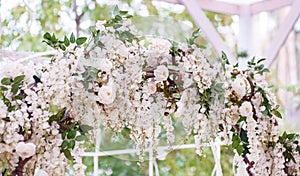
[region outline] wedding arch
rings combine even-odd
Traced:
[[[81,159],[83,142],[88,140],[89,131],[101,123],[117,132],[128,131],[136,146],[136,151],[142,162],[147,149],[151,148],[151,153],[155,158],[161,134],[165,134],[170,147],[175,142],[173,122],[180,120],[187,136],[193,136],[197,154],[201,155],[203,147],[208,143],[212,144],[219,141],[234,148],[237,175],[299,175],[300,148],[298,135],[284,133],[279,136],[278,119],[282,118],[278,110],[278,105],[265,80],[265,74],[268,70],[263,65],[264,59],[251,59],[246,70],[240,70],[237,65],[231,65],[225,53],[214,63],[207,59],[202,48],[194,42],[200,31],[193,32],[192,37],[184,44],[159,38],[149,38],[141,36],[130,22],[130,15],[116,8],[112,19],[97,22],[95,29],[90,38],[69,36],[59,41],[54,34],[46,33],[43,41],[58,51],[52,59],[43,63],[28,63],[24,66],[18,62],[10,63],[1,69],[0,105],[1,117],[0,131],[1,137],[0,167],[2,174],[21,175],[27,174],[46,175],[67,173],[82,175],[84,170]],[[65,170],[68,165],[73,165],[73,169]]]

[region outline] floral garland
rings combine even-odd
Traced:
[[[76,38],[73,34],[69,37],[65,36],[64,40],[58,40],[55,36],[48,33],[44,35],[45,42],[52,47],[58,49],[60,54],[53,57],[50,63],[36,64],[30,63],[25,66],[16,64],[1,72],[0,101],[0,171],[4,175],[24,175],[22,173],[40,175],[83,174],[85,168],[82,164],[80,154],[83,150],[82,144],[89,139],[87,135],[92,126],[96,129],[101,122],[116,132],[129,131],[130,139],[134,141],[142,162],[144,157],[146,148],[151,147],[155,153],[163,133],[171,147],[175,142],[174,125],[177,121],[181,121],[187,136],[193,136],[197,148],[196,153],[200,154],[205,143],[221,140],[235,150],[236,175],[300,175],[300,169],[300,148],[298,135],[284,133],[280,136],[278,121],[281,117],[275,99],[265,80],[266,69],[262,63],[265,59],[249,61],[247,70],[239,70],[237,65],[230,65],[224,53],[220,62],[210,63],[205,57],[204,50],[195,43],[200,31],[195,31],[185,45],[163,39],[142,37],[131,24],[129,14],[116,8],[112,19],[97,22],[94,32],[89,40],[83,37]],[[75,170],[66,170],[71,163]]]

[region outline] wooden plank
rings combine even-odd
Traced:
[[[232,65],[236,63],[236,59],[228,48],[223,40],[216,30],[213,25],[202,10],[200,6],[200,1],[194,0],[181,0],[182,3],[186,6],[187,10],[195,22],[201,29],[206,36],[209,41],[213,46],[220,56],[221,56],[221,52],[223,51],[227,54],[229,61]]]
[[[270,67],[272,63],[273,63],[277,56],[279,51],[284,44],[290,32],[294,26],[298,19],[300,15],[300,0],[295,0],[292,4],[290,11],[280,26],[278,33],[272,41],[265,55],[267,59],[265,63],[266,67]]]
[[[296,0],[264,0],[251,4],[250,6],[252,14],[255,14],[266,11],[271,11],[287,6],[291,5],[294,1],[298,1]],[[300,8],[299,6],[298,8]]]

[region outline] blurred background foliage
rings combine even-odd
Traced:
[[[118,5],[120,9],[126,10],[135,17],[132,20],[139,30],[146,35],[153,35],[173,39],[179,41],[184,41],[186,37],[190,36],[191,32],[197,28],[189,14],[182,5],[170,4],[162,1],[142,0],[80,0],[16,0],[12,1],[8,0],[0,0],[1,14],[1,35],[0,46],[3,48],[20,51],[44,51],[48,49],[44,44],[41,44],[42,36],[46,31],[61,37],[72,32],[78,35],[88,35],[90,27],[94,25],[97,20],[103,20],[109,18],[115,5]],[[232,20],[230,16],[223,15],[210,12],[206,12],[208,17],[213,21],[214,26],[227,26],[231,24]],[[198,40],[201,43],[206,43],[206,39],[202,38]]]

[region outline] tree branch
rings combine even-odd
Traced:
[[[84,12],[82,12],[79,16],[77,9],[78,5],[77,7],[77,1],[75,0],[73,0],[73,10],[75,14],[76,29],[76,35],[77,39],[79,37],[80,27],[80,23],[82,16],[83,18]]]
[[[23,171],[25,164],[33,157],[31,157],[24,159],[25,160],[21,159],[19,160],[18,165],[12,173],[12,176],[23,176]]]

